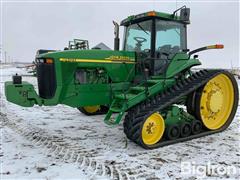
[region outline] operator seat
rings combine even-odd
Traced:
[[[180,52],[180,47],[179,46],[176,46],[172,47],[172,48],[168,58],[171,59],[175,56],[176,53]]]
[[[166,45],[159,47],[157,52],[156,53],[156,59],[154,61],[154,75],[163,74],[165,71],[169,63],[169,61],[168,56],[171,50],[171,45]]]

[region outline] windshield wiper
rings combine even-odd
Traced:
[[[144,31],[145,33],[149,35],[149,33],[141,26],[139,25],[141,24],[136,23],[140,29]]]

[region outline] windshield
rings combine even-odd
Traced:
[[[156,51],[159,52],[164,52],[170,54],[174,54],[184,49],[186,49],[186,30],[183,24],[171,21],[157,20],[156,21]]]
[[[124,48],[127,51],[143,51],[147,49],[151,50],[150,49],[151,45],[151,36],[152,20],[147,20],[149,21],[146,21],[134,24],[128,26],[126,30],[126,36]]]

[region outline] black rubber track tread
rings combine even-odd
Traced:
[[[195,91],[193,92],[192,93],[188,95],[186,103],[187,112],[192,115],[195,116],[196,116],[194,109],[195,111],[195,106],[196,102],[195,104],[196,95],[196,91]]]
[[[173,86],[178,86],[178,88],[170,88],[161,93],[154,96],[153,98],[159,99],[157,104],[156,101],[149,102],[149,99],[148,99],[133,107],[129,109],[127,114],[124,120],[124,131],[128,138],[144,148],[148,149],[152,149],[164,146],[197,138],[215,133],[220,132],[224,130],[229,126],[233,119],[237,109],[239,96],[237,82],[232,74],[224,70],[202,70],[191,75],[195,78],[188,77],[187,80],[183,80],[179,82]],[[157,143],[153,145],[145,145],[142,140],[141,135],[142,128],[144,123],[145,119],[155,112],[162,110],[170,105],[174,104],[178,100],[183,96],[187,96],[203,86],[211,79],[221,73],[225,74],[231,79],[234,89],[234,103],[232,111],[226,124],[220,128],[216,130],[212,131],[206,130],[202,130],[199,134],[195,134],[188,137],[182,137],[175,140],[167,140],[164,138]],[[173,89],[174,91],[168,95],[169,89]],[[145,106],[148,105],[150,104],[150,106]]]

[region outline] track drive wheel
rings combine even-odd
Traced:
[[[79,107],[78,110],[82,113],[86,115],[90,116],[92,115],[103,114],[107,113],[108,109],[106,106],[96,105],[94,106],[89,106]]]
[[[238,90],[236,81],[233,75],[228,72],[222,72],[208,81],[203,87],[197,90],[196,101],[196,114],[198,119],[202,120],[203,125],[210,130],[215,130],[228,127],[233,119],[238,105]]]
[[[141,146],[145,148],[150,148],[160,141],[162,139],[165,129],[165,123],[163,117],[157,112],[156,112],[147,117],[141,116],[143,117],[134,118],[134,116],[128,115],[126,115],[124,122],[124,131],[127,137]]]

